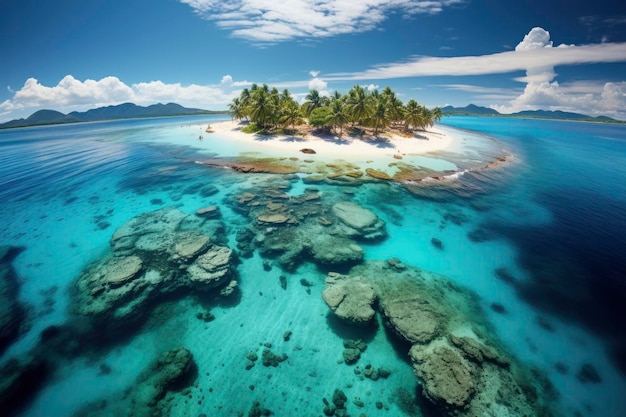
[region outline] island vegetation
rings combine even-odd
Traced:
[[[345,133],[376,136],[390,130],[408,135],[417,130],[424,130],[442,117],[442,110],[437,107],[431,110],[411,99],[405,105],[390,87],[385,87],[381,92],[377,90],[369,91],[357,84],[345,95],[335,91],[331,96],[323,95],[316,89],[311,89],[300,105],[286,88],[281,92],[276,88],[271,88],[266,84],[259,86],[253,83],[250,88],[243,89],[239,97],[233,99],[229,106],[229,113],[233,119],[245,120],[250,123],[241,130],[247,133],[277,134],[284,133],[302,133],[312,129],[341,136]]]

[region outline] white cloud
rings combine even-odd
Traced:
[[[0,104],[0,118],[5,119],[23,117],[39,109],[46,108],[66,112],[131,102],[142,105],[153,104],[159,102],[175,102],[185,106],[215,109],[224,109],[234,96],[239,95],[238,86],[250,84],[246,81],[235,82],[230,75],[223,76],[218,85],[199,85],[195,84],[183,85],[179,83],[169,84],[159,81],[144,82],[133,84],[129,86],[116,77],[111,76],[96,80],[88,79],[84,81],[77,80],[71,75],[67,75],[55,86],[47,86],[42,84],[35,78],[28,78],[23,87],[16,91],[11,99],[7,100]]]
[[[315,78],[316,77],[319,75],[320,71],[313,71],[313,70],[309,72],[310,75]]]
[[[538,49],[545,48],[551,48],[554,43],[550,40],[550,36],[549,32],[539,27],[535,27],[526,35],[525,35],[523,40],[515,47],[515,51],[525,51]]]
[[[320,91],[320,92],[326,90],[327,86],[327,82],[321,79],[316,77],[309,81],[308,86],[310,90],[314,89]]]
[[[525,70],[552,68],[561,65],[570,65],[596,63],[626,62],[626,43],[609,43],[603,44],[586,45],[563,48],[546,48],[523,51],[512,51],[488,55],[476,56],[444,57],[417,57],[405,62],[385,64],[360,72],[331,74],[325,78],[329,80],[369,80],[403,78],[425,76],[457,76],[499,74]]]
[[[558,81],[554,81],[556,75],[553,62],[548,62],[543,66],[534,66],[526,68],[526,76],[514,79],[527,84],[523,92],[504,105],[497,105],[491,106],[502,113],[511,113],[526,110],[534,110],[541,109],[569,111],[592,115],[606,115],[613,116],[623,119],[626,115],[626,83],[573,83],[569,85],[561,86]],[[556,48],[552,48],[552,43],[549,32],[537,27],[532,29],[516,47],[516,51],[548,50],[552,49],[569,51],[581,48],[571,45],[560,45]],[[621,55],[618,61],[626,61],[626,55]]]
[[[450,90],[465,92],[473,95],[472,101],[474,104],[483,103],[489,100],[489,103],[507,101],[511,100],[518,96],[524,90],[520,89],[503,88],[493,87],[488,87],[465,84],[446,84],[444,85],[437,85],[434,87],[441,87]]]
[[[344,34],[369,31],[377,27],[391,13],[398,12],[409,18],[418,14],[435,14],[440,12],[446,7],[462,4],[467,0],[364,0],[360,1],[338,0],[179,0],[194,9],[196,13],[204,19],[216,21],[218,27],[232,31],[233,36],[259,42],[278,42],[296,39],[323,38]]]
[[[604,114],[626,120],[626,104],[624,100],[625,84],[621,82],[596,84],[591,90],[589,82],[584,83],[586,91],[574,91],[584,85],[579,83],[578,87],[571,84],[564,86],[555,81],[556,76],[555,67],[559,66],[603,63],[626,62],[626,43],[610,43],[583,45],[559,45],[554,48],[549,32],[541,28],[535,27],[529,32],[513,51],[477,56],[441,57],[416,57],[406,61],[380,65],[360,72],[331,74],[325,78],[329,81],[364,80],[373,80],[430,76],[458,76],[504,74],[523,70],[527,75],[513,79],[526,84],[524,91],[514,90],[508,94],[504,91],[480,92],[479,97],[485,99],[489,97],[497,101],[507,100],[508,104],[491,106],[504,113],[530,109],[558,109],[594,115]]]
[[[380,85],[370,84],[366,87],[368,91],[373,91],[378,89]]]
[[[626,121],[626,82],[612,82],[600,83],[587,81],[561,85],[556,81],[552,82],[532,83],[527,84],[522,94],[518,96],[504,105],[497,105],[491,106],[502,113],[511,113],[526,110],[535,110],[540,109],[570,111],[594,116],[603,115],[617,118]]]
[[[220,85],[228,87],[228,86],[232,86],[233,82],[233,80],[232,76],[228,75],[224,75],[226,76],[223,76],[220,82]]]

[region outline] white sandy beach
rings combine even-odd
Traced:
[[[240,129],[245,126],[236,121],[226,121],[210,124],[210,130],[214,133],[206,133],[205,138],[210,140],[211,135],[224,137],[230,140],[239,142],[243,145],[248,144],[251,149],[266,148],[268,152],[283,151],[296,153],[305,148],[313,149],[317,155],[328,157],[349,159],[353,157],[376,159],[382,156],[393,156],[398,154],[402,156],[418,155],[443,150],[451,146],[455,140],[460,139],[453,137],[437,127],[432,127],[423,132],[418,132],[412,138],[386,134],[377,138],[366,138],[351,137],[345,134],[341,137],[328,135],[324,136],[308,135],[304,137],[280,135],[272,136],[267,136],[243,133]]]

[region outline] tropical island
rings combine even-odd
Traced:
[[[443,114],[439,107],[430,110],[413,99],[404,104],[390,87],[385,87],[380,93],[377,89],[369,92],[360,85],[355,85],[345,96],[336,90],[331,96],[324,96],[316,89],[311,89],[300,106],[287,88],[280,93],[277,88],[271,88],[266,84],[259,86],[253,83],[250,89],[244,88],[239,97],[234,99],[229,106],[229,113],[234,119],[241,120],[246,119],[251,123],[243,129],[244,133],[283,134],[311,133],[309,127],[322,133],[333,134],[340,137],[345,133],[362,137],[394,132],[408,137],[416,130],[424,130],[440,120]]]
[[[213,122],[203,131],[195,145],[207,149],[215,156],[198,162],[206,165],[223,167],[243,172],[298,174],[304,176],[303,182],[313,184],[319,182],[353,184],[384,180],[407,184],[452,178],[471,170],[487,168],[500,164],[511,155],[489,139],[472,137],[468,134],[452,129],[434,125],[442,116],[441,108],[428,109],[411,98],[405,105],[388,86],[381,91],[368,91],[358,84],[343,96],[339,91],[327,96],[314,89],[309,91],[300,105],[287,89],[281,92],[265,84],[245,89],[228,105],[232,121]],[[477,141],[485,143],[487,152],[470,149]]]
[[[253,84],[250,89],[245,89],[229,104],[229,113],[233,120],[211,123],[205,131],[213,136],[200,136],[208,149],[215,149],[222,138],[236,151],[230,158],[216,158],[203,162],[210,165],[222,166],[245,172],[298,173],[310,175],[307,181],[325,180],[359,182],[375,179],[407,181],[445,175],[440,171],[441,161],[431,164],[435,168],[430,170],[426,158],[438,158],[434,153],[453,147],[458,149],[464,139],[451,130],[433,126],[443,115],[439,108],[429,109],[412,99],[404,104],[388,86],[382,90],[367,91],[364,87],[357,85],[344,95],[338,92],[328,95],[321,94],[318,90],[311,89],[300,105],[286,88],[282,92],[265,84],[261,86]],[[454,173],[459,167],[452,162],[443,169]]]

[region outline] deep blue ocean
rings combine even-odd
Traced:
[[[302,175],[248,174],[197,163],[232,151],[227,143],[212,148],[189,146],[206,124],[220,120],[221,116],[118,121],[0,130],[0,246],[12,248],[1,251],[3,280],[0,295],[15,305],[14,316],[1,334],[0,363],[4,377],[19,364],[37,363],[17,381],[5,379],[0,404],[9,410],[0,414],[21,416],[126,415],[114,406],[128,398],[137,379],[166,350],[182,346],[192,352],[195,363],[193,385],[167,394],[169,416],[246,416],[256,400],[279,416],[323,416],[324,399],[340,386],[351,400],[359,397],[363,404],[349,408],[351,415],[441,415],[419,401],[406,405],[419,384],[404,350],[382,328],[362,334],[335,324],[321,296],[327,268],[305,260],[295,271],[283,271],[268,254],[255,251],[236,265],[238,289],[236,301],[218,302],[187,295],[165,299],[141,321],[112,336],[77,319],[72,304],[77,278],[95,261],[107,255],[114,232],[131,218],[169,206],[191,216],[198,209],[215,204],[221,212],[222,243],[235,249],[248,220],[232,203],[234,197],[277,181],[291,197],[302,195],[307,186]],[[626,414],[626,125],[480,117],[445,117],[440,124],[471,140],[481,137],[513,156],[511,160],[492,169],[469,171],[453,180],[423,188],[383,182],[356,185],[314,184],[322,196],[347,196],[385,220],[388,238],[362,244],[365,261],[396,257],[406,264],[440,274],[475,294],[489,324],[505,347],[522,363],[549,380],[557,395],[557,408],[563,415],[620,417]],[[382,364],[392,372],[388,379],[355,378],[355,370],[342,363],[342,336],[366,337],[365,363]],[[290,358],[276,367],[246,367],[246,353],[271,344],[276,353],[286,352]],[[200,319],[199,313],[209,310],[212,319]]]

